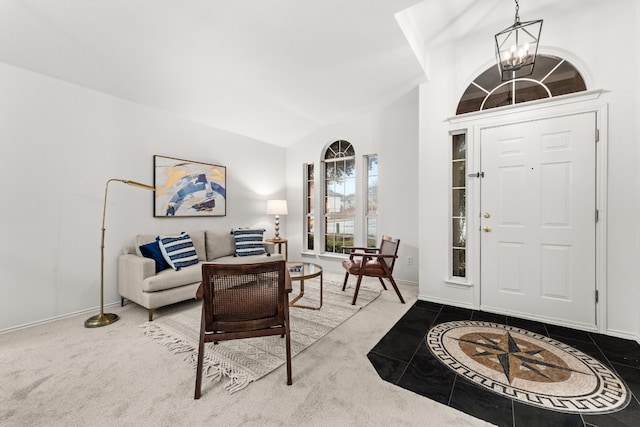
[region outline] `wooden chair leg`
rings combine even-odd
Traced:
[[[387,290],[387,288],[382,278],[383,277],[378,277],[380,282],[381,283],[383,288],[385,289],[383,290]]]
[[[153,320],[153,316],[155,311],[155,309],[148,309],[148,320],[151,321]]]
[[[349,272],[346,272],[345,277],[343,284],[342,291],[345,291],[349,275]]]
[[[352,304],[353,305],[355,305],[358,294],[362,279],[362,275],[359,275],[358,278],[357,282],[353,299]]]
[[[389,278],[389,279],[395,291],[401,302],[402,303],[404,304],[405,302],[399,290],[395,281],[391,275]]]
[[[195,388],[194,399],[200,399],[201,395],[202,375],[203,367],[204,345],[204,340],[205,336],[204,329],[204,306],[202,310],[201,322],[200,335],[198,353],[197,361],[196,380]]]
[[[121,307],[125,306],[124,305],[125,298],[123,297],[121,297]]]
[[[285,334],[286,340],[286,353],[287,375],[287,385],[292,385],[292,380],[291,357],[291,352],[290,333],[289,326],[287,322],[287,330]]]

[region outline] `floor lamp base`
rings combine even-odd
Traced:
[[[84,324],[86,328],[92,328],[105,326],[115,322],[120,318],[116,314],[108,313],[100,313],[100,314],[93,316],[86,320]]]

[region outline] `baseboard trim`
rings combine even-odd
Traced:
[[[100,310],[100,306],[78,311],[57,316],[37,321],[15,326],[0,330],[0,335],[45,324],[77,316],[84,314],[99,314]],[[104,308],[120,306],[120,302],[113,302],[104,306]]]

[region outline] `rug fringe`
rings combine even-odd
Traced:
[[[247,387],[250,383],[256,380],[255,376],[244,370],[238,368],[207,352],[205,347],[205,353],[203,361],[203,375],[213,382],[220,382],[224,376],[230,379],[224,386],[228,393],[232,394]],[[150,322],[146,322],[143,326],[145,330],[144,334],[155,340],[160,344],[167,347],[173,354],[188,353],[185,359],[195,370],[197,367],[197,348],[184,339],[168,335],[158,326]]]

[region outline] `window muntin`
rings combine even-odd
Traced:
[[[324,161],[324,251],[330,253],[345,253],[344,246],[353,246],[354,241],[356,189],[355,162],[355,151],[353,147],[348,141],[338,140],[331,144],[325,152]]]
[[[367,190],[365,206],[365,224],[366,246],[369,247],[377,247],[377,227],[378,205],[378,162],[377,155],[374,154],[365,156],[364,159],[366,175],[365,179],[367,187]]]

